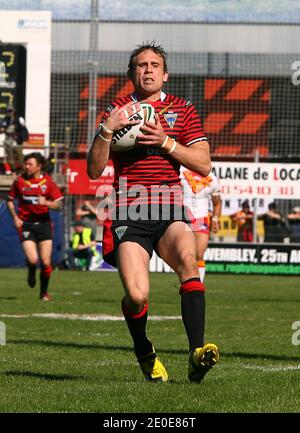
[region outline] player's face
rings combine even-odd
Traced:
[[[82,233],[84,229],[84,227],[82,226],[75,226],[75,229],[76,233]]]
[[[136,65],[134,75],[133,83],[138,93],[142,96],[151,100],[157,100],[160,96],[161,90],[163,86],[163,83],[167,81],[168,77],[168,73],[164,72],[164,67],[163,58],[159,55],[155,53],[151,50],[146,50],[139,54],[136,59]]]
[[[28,177],[32,177],[39,176],[41,172],[41,165],[37,162],[35,158],[29,158],[25,163],[25,172]]]

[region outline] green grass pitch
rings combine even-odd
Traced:
[[[300,345],[292,344],[292,323],[300,320],[300,305],[299,278],[293,277],[207,274],[206,314],[206,342],[214,342],[220,347],[221,361],[210,371],[201,384],[190,384],[187,377],[187,341],[180,315],[179,285],[175,274],[151,274],[151,284],[149,317],[158,316],[162,320],[148,320],[148,334],[173,381],[165,384],[146,383],[135,360],[127,327],[121,319],[120,300],[124,294],[117,273],[57,271],[53,273],[50,288],[55,300],[48,303],[38,301],[38,290],[26,286],[26,270],[0,269],[0,320],[6,329],[6,344],[0,346],[0,412],[63,412],[132,413],[275,412],[299,412],[300,402],[299,381],[300,359]],[[109,320],[102,320],[107,315]]]

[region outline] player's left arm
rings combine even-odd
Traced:
[[[203,176],[207,176],[211,169],[210,145],[207,140],[202,140],[192,144],[192,145],[188,147],[184,146],[177,142],[176,143],[176,148],[172,153],[172,157],[178,162],[183,165],[190,170],[202,175]]]
[[[62,209],[62,201],[63,197],[60,198],[55,200],[51,200],[45,199],[47,198],[43,196],[39,196],[38,201],[39,199],[39,205],[43,206],[47,206],[49,209],[54,210],[58,210]]]
[[[155,124],[148,122],[141,128],[141,132],[145,135],[139,135],[138,137],[140,145],[153,146],[160,148],[163,153],[169,155],[178,162],[190,170],[202,175],[203,176],[207,176],[211,169],[210,145],[203,132],[200,120],[196,114],[193,115],[197,117],[191,117],[191,124],[196,118],[199,131],[198,138],[194,137],[191,142],[186,136],[187,145],[183,145],[173,139],[166,134],[161,123],[158,115],[156,113]],[[190,126],[189,122],[184,130],[189,130]]]
[[[212,220],[211,218],[212,224],[212,229],[214,233],[217,233],[220,229],[220,223],[219,219],[221,215],[222,209],[222,200],[220,194],[212,194],[211,198],[212,200],[213,207]]]
[[[54,181],[55,180],[50,179],[49,191],[47,195],[48,196],[44,196],[40,195],[38,199],[39,201],[39,205],[46,206],[50,209],[53,210],[61,210],[62,208],[62,204],[63,196],[59,188]]]

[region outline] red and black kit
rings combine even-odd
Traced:
[[[24,223],[22,227],[19,231],[19,234],[21,241],[30,240],[37,242],[53,238],[53,229],[48,207],[40,205],[38,200],[41,195],[48,200],[57,201],[62,199],[63,195],[54,181],[48,174],[42,174],[38,179],[34,178],[27,178],[25,174],[17,177],[12,186],[7,199],[18,201],[18,216]]]
[[[123,152],[111,152],[111,158],[113,162],[115,172],[114,189],[116,198],[115,202],[117,214],[113,221],[107,220],[104,224],[103,248],[105,260],[115,266],[114,251],[120,243],[135,238],[150,254],[151,249],[138,240],[141,230],[145,229],[145,220],[157,219],[150,216],[155,206],[170,206],[171,218],[161,218],[162,211],[158,211],[158,218],[161,222],[160,227],[147,227],[149,234],[149,239],[153,239],[155,233],[154,247],[164,232],[171,222],[178,220],[185,220],[185,211],[181,212],[181,217],[175,217],[171,214],[178,214],[173,210],[183,206],[182,191],[179,174],[180,164],[169,155],[162,152],[158,147],[140,145],[129,151]],[[194,105],[184,99],[168,94],[162,93],[161,99],[154,102],[148,101],[155,109],[165,132],[168,136],[184,146],[190,146],[194,143],[207,139],[203,130],[201,119]],[[134,94],[130,94],[113,102],[104,114],[103,118],[100,124],[106,121],[113,107],[121,107],[130,102],[137,100]],[[139,206],[147,212],[146,206],[148,206],[148,212],[145,218],[132,221],[129,209],[133,202],[135,207]],[[125,217],[120,217],[124,208],[129,210]],[[162,187],[167,189],[162,193]],[[157,224],[157,220],[152,223]]]

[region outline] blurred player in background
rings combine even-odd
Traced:
[[[48,293],[48,288],[50,277],[52,270],[51,263],[53,232],[53,226],[50,218],[49,209],[56,210],[61,209],[61,201],[63,197],[61,192],[52,178],[43,172],[43,167],[45,163],[45,157],[40,153],[34,152],[24,156],[24,163],[25,169],[24,173],[17,177],[12,186],[8,196],[7,205],[20,238],[25,256],[28,269],[28,275],[27,282],[30,287],[35,287],[36,283],[36,269],[39,258],[41,266],[40,279],[40,299],[46,301],[52,299]],[[18,200],[18,212],[15,211],[14,200]]]
[[[194,235],[187,222],[184,213],[179,173],[181,164],[205,176],[209,173],[211,167],[209,145],[203,130],[199,114],[191,103],[175,96],[162,92],[163,85],[168,79],[166,53],[162,47],[153,42],[141,45],[131,53],[127,74],[135,88],[135,92],[117,100],[107,109],[100,124],[88,155],[88,173],[91,179],[96,179],[103,173],[111,154],[115,170],[114,188],[116,192],[116,219],[105,221],[103,243],[105,260],[118,268],[125,292],[122,304],[122,310],[133,341],[136,356],[146,380],[168,382],[168,374],[146,334],[149,292],[149,263],[154,249],[177,274],[180,281],[181,307],[183,321],[189,342],[189,354],[188,377],[191,382],[200,382],[213,365],[219,360],[218,346],[210,343],[204,345],[205,307],[204,287],[199,278],[196,256],[196,244]],[[155,123],[145,122],[138,137],[138,146],[132,150],[124,152],[110,152],[110,145],[114,132],[138,124],[139,120],[131,120],[133,115],[140,110],[139,100],[150,103],[155,110]],[[138,199],[141,207],[149,212],[145,217],[135,220],[130,217],[132,203],[136,204]],[[127,193],[141,184],[143,192],[137,197]],[[170,193],[166,196],[161,193],[153,194],[153,191],[160,191],[162,187]],[[157,219],[152,214],[155,209],[159,210]],[[126,179],[127,186],[125,190],[121,179]],[[126,215],[125,219],[117,216],[122,213]]]
[[[292,212],[287,215],[287,217],[290,229],[290,242],[293,243],[300,243],[300,206],[295,206],[297,207],[294,207]]]
[[[220,219],[222,208],[222,204],[219,181],[217,177],[211,172],[206,177],[198,174],[182,166],[180,172],[183,189],[184,199],[184,204],[191,212],[195,219],[191,226],[196,238],[198,268],[201,281],[204,282],[205,272],[205,267],[204,254],[207,248],[210,235],[210,227],[214,233],[217,233],[220,228],[219,217]],[[212,215],[209,214],[209,210],[210,200],[212,204]]]
[[[273,242],[277,243],[284,242],[284,238],[286,238],[289,234],[289,228],[286,219],[282,213],[278,211],[276,203],[273,202],[268,205],[268,211],[263,214],[257,216],[257,220],[262,220],[264,225],[264,243]]]

